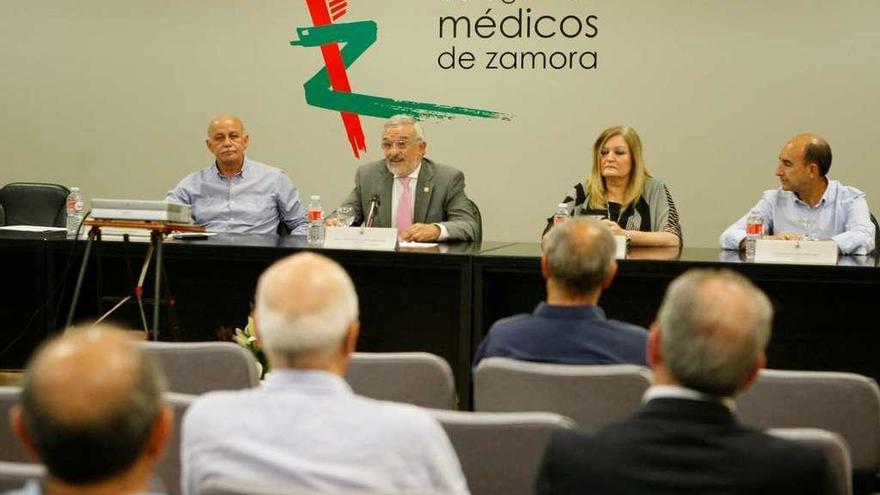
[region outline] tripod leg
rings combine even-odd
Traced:
[[[92,245],[95,238],[99,231],[96,227],[92,227],[87,237],[86,246],[75,287],[71,303],[65,325],[65,329],[70,327],[72,324],[85,274]]]

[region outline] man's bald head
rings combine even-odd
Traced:
[[[692,270],[679,277],[670,284],[658,314],[662,365],[683,386],[706,393],[724,397],[733,395],[744,387],[763,364],[764,352],[770,337],[773,311],[768,298],[745,277],[729,270]]]
[[[616,243],[610,231],[596,220],[579,217],[571,219],[560,225],[554,226],[548,233],[544,241],[544,255],[549,273],[545,274],[567,292],[573,295],[583,295],[598,289],[605,280],[613,273],[615,262]]]
[[[804,164],[816,164],[821,177],[825,177],[830,169],[832,161],[832,154],[830,146],[826,140],[820,135],[813,133],[798,133],[789,140],[788,144],[801,151]]]
[[[246,132],[243,121],[237,116],[232,114],[225,113],[217,116],[210,121],[207,131],[208,138],[212,135],[214,130],[225,125],[232,125],[243,133]]]
[[[358,300],[352,281],[342,267],[328,258],[314,253],[300,253],[280,260],[267,269],[259,279],[256,296],[255,316],[258,333],[263,346],[268,353],[285,357],[287,361],[294,363],[301,357],[329,357],[337,351],[358,317]]]
[[[51,474],[69,483],[88,483],[102,480],[127,469],[142,453],[161,409],[165,380],[155,364],[126,333],[107,327],[82,329],[72,329],[45,344],[34,356],[25,375],[21,399],[21,416],[28,438]]]

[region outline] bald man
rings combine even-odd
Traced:
[[[815,133],[797,134],[787,142],[780,152],[775,173],[782,185],[779,189],[765,191],[762,197],[752,210],[758,212],[763,220],[765,238],[788,240],[810,239],[817,240],[834,240],[842,254],[867,254],[875,249],[875,227],[871,220],[865,193],[857,189],[827,178],[832,160],[831,148],[825,139]],[[747,213],[724,231],[720,237],[720,243],[723,249],[744,249],[745,245]]]
[[[45,344],[32,358],[25,375],[20,403],[10,411],[11,424],[23,444],[48,470],[42,489],[44,494],[130,494],[146,492],[152,472],[160,459],[172,429],[174,411],[161,399],[166,383],[159,369],[124,332],[109,327],[70,330]],[[22,489],[21,494],[39,494],[41,487],[34,483]]]
[[[442,428],[426,411],[413,406],[373,400],[355,395],[343,379],[359,333],[358,299],[350,278],[336,262],[314,253],[299,253],[275,263],[258,280],[254,318],[256,333],[272,369],[262,388],[203,394],[188,410],[182,428],[182,487],[185,494],[197,494],[205,482],[214,477],[225,477],[311,493],[417,493],[460,494],[469,492],[457,458]]]
[[[277,232],[281,222],[292,235],[305,235],[307,231],[306,213],[297,190],[287,175],[281,170],[249,159],[245,153],[249,143],[249,136],[242,121],[234,115],[220,115],[210,122],[207,133],[206,146],[215,158],[214,163],[185,177],[166,197],[166,201],[191,205],[194,222],[213,232],[268,234]]]
[[[773,310],[768,298],[743,276],[731,271],[692,270],[671,282],[649,336],[648,352],[653,384],[644,395],[641,409],[628,419],[592,433],[573,430],[554,435],[547,448],[537,487],[537,494],[588,494],[599,495],[638,494],[749,494],[800,495],[833,493],[830,469],[820,450],[773,437],[741,425],[736,418],[731,399],[749,386],[766,362],[765,350],[770,337]]]
[[[608,319],[598,304],[602,292],[610,286],[617,270],[615,258],[616,244],[610,230],[597,220],[577,217],[551,229],[544,239],[544,252],[541,259],[541,266],[546,285],[547,301],[539,304],[532,314],[517,315],[495,322],[474,356],[474,367],[485,357],[502,357],[530,361],[569,364],[631,364],[646,365],[647,330],[635,325]]]

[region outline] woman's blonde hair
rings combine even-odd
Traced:
[[[604,210],[607,206],[606,189],[604,179],[601,174],[600,165],[601,157],[600,152],[609,139],[615,136],[622,136],[629,149],[632,164],[629,181],[620,210],[622,212],[639,199],[644,191],[646,181],[651,175],[643,159],[641,139],[638,134],[633,128],[626,126],[612,126],[603,131],[595,141],[593,149],[593,164],[591,173],[587,180],[587,191],[589,195],[588,208],[595,210]]]

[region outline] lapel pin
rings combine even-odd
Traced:
[[[425,186],[423,189],[423,191],[424,193],[428,193],[430,189],[428,186]]]

